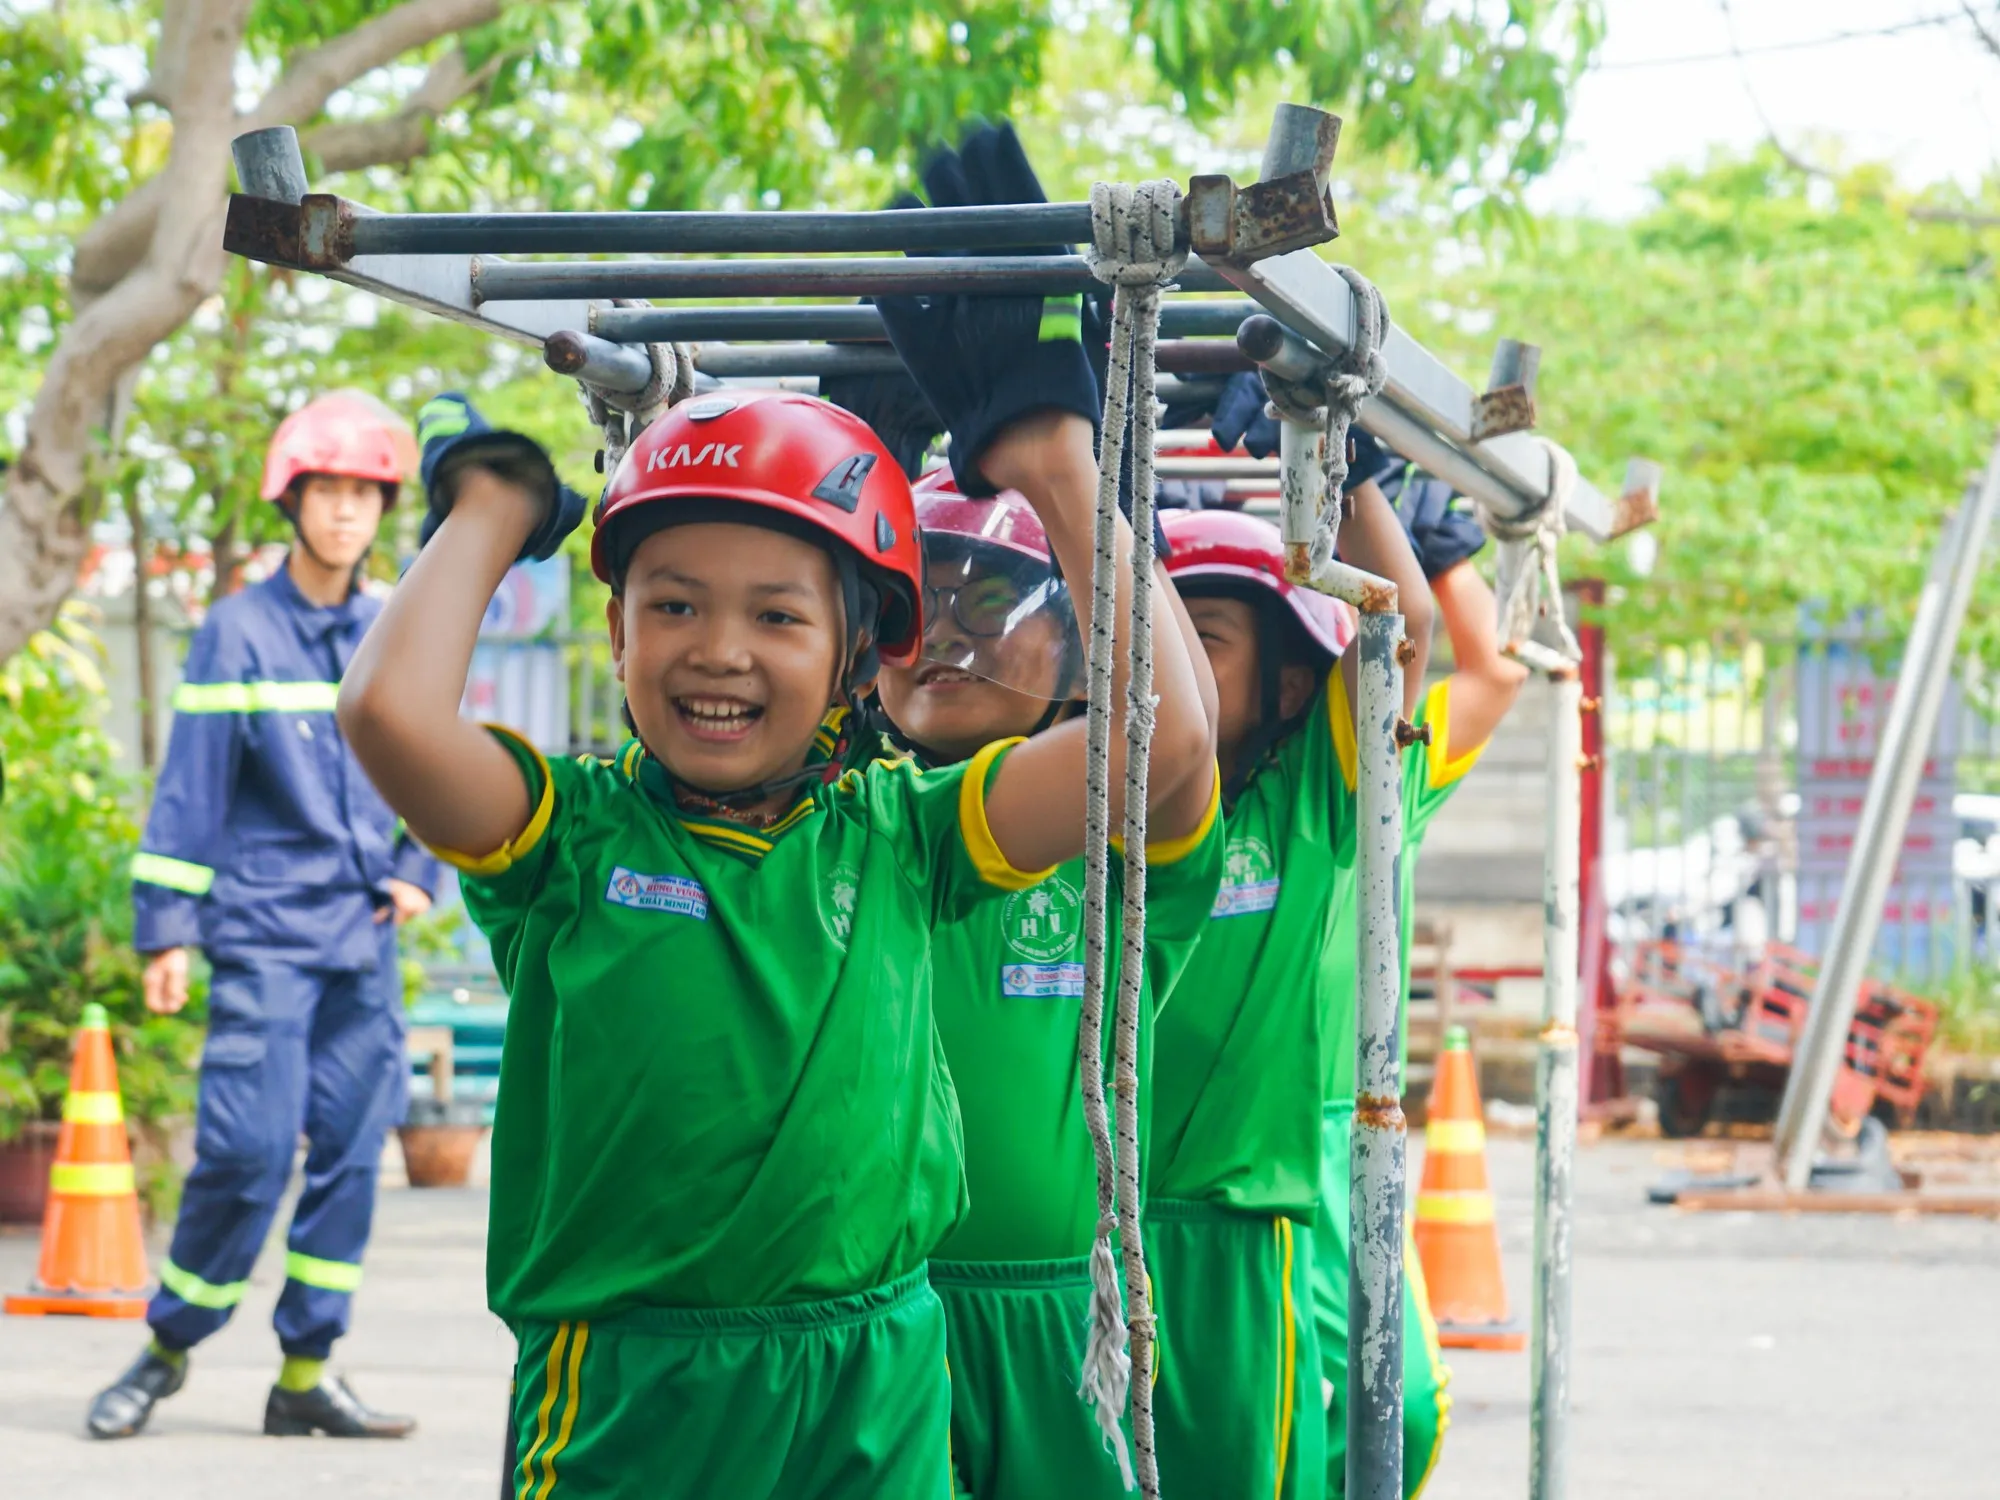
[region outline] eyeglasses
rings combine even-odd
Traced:
[[[1016,582],[1002,575],[989,574],[959,585],[942,587],[925,585],[923,601],[926,622],[939,622],[948,615],[963,630],[976,638],[1000,637],[1019,618],[1025,601],[1031,610],[1042,606],[1044,590],[1038,589],[1030,600]]]

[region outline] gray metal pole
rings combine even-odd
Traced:
[[[1088,202],[907,209],[893,212],[804,210],[760,211],[409,213],[355,219],[351,228],[351,255],[403,254],[750,253],[798,254],[1023,249],[1074,245],[1092,239]]]
[[[1406,1142],[1398,1073],[1401,981],[1400,863],[1402,851],[1401,749],[1395,732],[1402,714],[1401,614],[1362,612],[1359,623],[1356,724],[1359,770],[1357,793],[1358,848],[1357,1087],[1351,1151],[1348,1365],[1348,1435],[1346,1493],[1350,1500],[1403,1500],[1403,1258]]]
[[[544,343],[544,362],[551,370],[602,390],[629,394],[644,391],[654,374],[651,360],[644,351],[573,330],[562,330],[550,335]]]
[[[880,341],[887,337],[879,310],[863,303],[810,306],[674,307],[660,308],[600,308],[594,314],[591,332],[615,342],[785,341],[810,340]],[[1166,302],[1161,311],[1160,333],[1163,338],[1230,337],[1257,306],[1244,299]]]
[[[1545,836],[1544,1013],[1537,1060],[1538,1109],[1531,1373],[1530,1500],[1565,1500],[1567,1489],[1567,1432],[1571,1338],[1571,1247],[1573,1174],[1578,1112],[1579,857],[1582,741],[1581,722],[1582,685],[1575,667],[1566,665],[1551,674],[1555,700],[1548,744],[1548,803]]]
[[[292,204],[299,204],[310,189],[296,132],[293,127],[287,125],[261,129],[236,136],[232,142],[232,154],[243,193],[251,197]]]
[[[812,344],[711,344],[696,345],[695,362],[698,369],[717,378],[762,378],[897,373],[905,368],[893,349],[878,345]],[[1227,373],[1249,368],[1249,364],[1228,340],[1164,340],[1157,345],[1157,369],[1180,374]]]
[[[1786,1188],[1801,1192],[1807,1186],[1909,814],[1936,725],[1957,642],[2000,493],[2000,442],[1996,442],[1984,469],[1940,537],[1907,642],[1897,688],[1881,738],[1807,1022],[1786,1087],[1775,1134],[1779,1172]]]
[[[583,261],[516,262],[480,255],[471,259],[470,276],[475,299],[480,303],[626,297],[711,298],[961,294],[988,295],[1069,295],[1101,287],[1082,257],[1071,255],[987,255],[983,256],[784,259]],[[1228,282],[1193,260],[1175,285],[1189,291],[1229,290]]]

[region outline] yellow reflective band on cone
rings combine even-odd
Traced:
[[[286,1259],[286,1275],[288,1279],[316,1288],[336,1292],[351,1293],[357,1290],[362,1280],[361,1265],[316,1258],[297,1252],[288,1252]]]
[[[1483,1123],[1476,1120],[1432,1120],[1425,1126],[1425,1141],[1427,1149],[1444,1152],[1468,1154],[1484,1150],[1486,1141]]]
[[[236,1306],[248,1288],[248,1280],[225,1284],[212,1284],[167,1260],[161,1265],[160,1280],[165,1288],[188,1304],[214,1310],[223,1310]]]
[[[123,1123],[123,1115],[120,1097],[116,1092],[104,1091],[90,1092],[70,1092],[63,1103],[62,1119],[67,1122],[82,1124],[106,1125]]]
[[[50,1191],[56,1194],[72,1196],[116,1196],[135,1192],[134,1170],[130,1164],[87,1164],[57,1163],[51,1168]]]
[[[1449,1192],[1420,1193],[1417,1201],[1416,1216],[1418,1220],[1436,1223],[1467,1224],[1492,1223],[1496,1217],[1494,1203],[1490,1192],[1453,1193]]]
[[[215,880],[215,872],[212,868],[162,855],[143,852],[133,855],[130,872],[133,881],[155,885],[197,896],[207,896]]]

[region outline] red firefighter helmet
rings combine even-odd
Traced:
[[[1202,579],[1249,584],[1269,591],[1284,601],[1312,640],[1333,657],[1339,657],[1357,633],[1354,613],[1346,604],[1311,589],[1293,584],[1285,575],[1282,537],[1275,524],[1234,510],[1164,511],[1163,528],[1173,551],[1166,568],[1178,587],[1190,592],[1188,585]]]
[[[284,419],[268,447],[260,493],[264,501],[278,500],[300,476],[319,473],[373,480],[385,486],[386,500],[393,503],[396,487],[416,472],[419,454],[412,430],[387,405],[361,391],[344,389],[321,396]]]
[[[816,540],[838,544],[881,593],[875,646],[882,660],[896,666],[913,662],[921,637],[922,563],[910,484],[899,465],[867,423],[840,408],[803,394],[763,391],[717,393],[691,398],[663,414],[637,437],[611,476],[597,511],[591,563],[598,579],[610,583],[620,527],[645,506],[723,502],[769,512],[774,527],[788,529],[801,523]]]

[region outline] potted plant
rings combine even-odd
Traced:
[[[413,1096],[406,1119],[398,1130],[410,1186],[418,1188],[466,1186],[479,1145],[488,1132],[485,1106],[475,1101],[459,1100],[442,1101],[428,1095]]]

